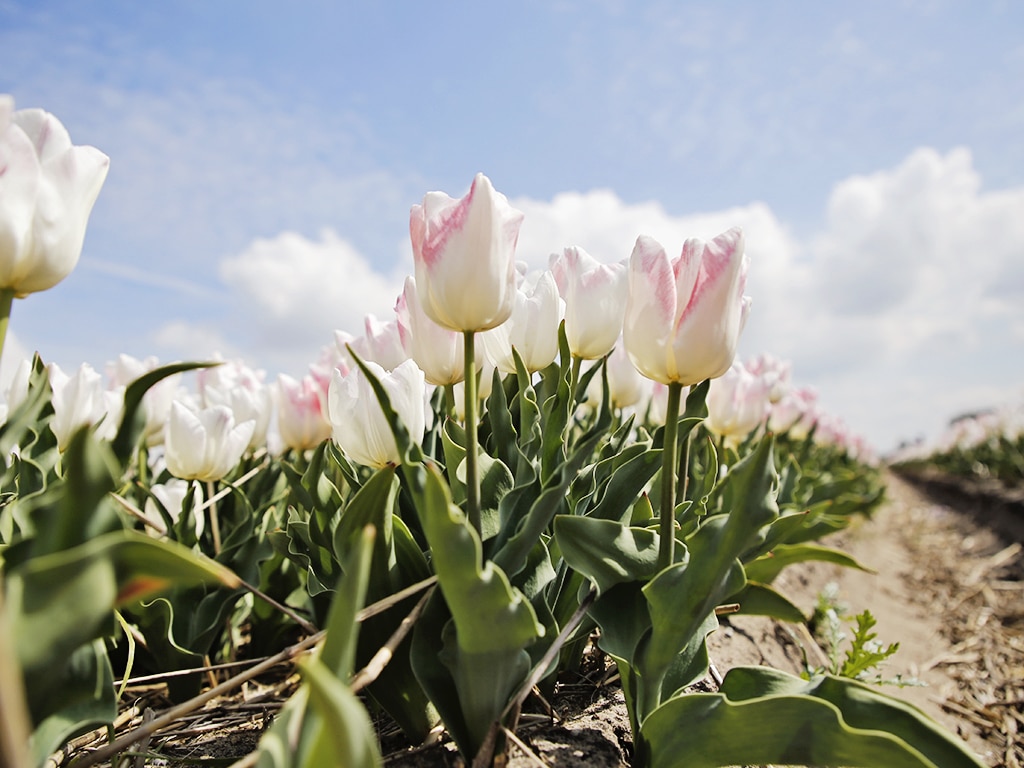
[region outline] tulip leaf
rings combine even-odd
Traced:
[[[38,691],[30,691],[30,697],[36,702],[32,714],[37,724],[28,743],[34,765],[44,765],[49,757],[75,735],[112,722],[117,714],[117,702],[112,671],[103,640],[97,639],[78,648],[55,663],[51,675],[47,697],[41,697]]]
[[[631,515],[633,505],[642,491],[661,468],[662,460],[662,449],[647,449],[615,468],[600,500],[588,514],[594,518],[627,522]]]
[[[377,471],[348,503],[335,531],[335,551],[342,562],[361,545],[365,526],[373,526],[377,531],[366,590],[367,600],[380,600],[429,576],[429,568],[403,522],[393,514],[399,489],[396,467],[388,466]],[[406,640],[395,652],[391,660],[366,692],[391,715],[411,740],[424,738],[435,723],[428,701],[413,673],[409,657],[410,640]],[[366,619],[359,634],[356,662],[364,665],[387,642],[418,598],[409,598],[387,612]]]
[[[729,598],[731,601],[740,604],[738,613],[746,615],[762,615],[793,623],[801,623],[806,622],[808,618],[800,608],[770,586],[756,582],[748,581],[745,587],[739,592]]]
[[[691,694],[669,700],[643,721],[637,755],[651,768],[715,768],[719,766],[776,764],[795,765],[842,765],[854,768],[979,768],[983,765],[964,745],[914,707],[855,681],[825,675],[808,681],[763,667],[736,667],[727,674],[719,694]]]
[[[324,663],[313,658],[304,660],[299,665],[303,680],[309,691],[308,706],[318,717],[318,726],[308,744],[304,744],[304,758],[298,765],[313,768],[326,765],[372,768],[383,764],[372,723],[366,710],[356,696]]]
[[[693,642],[701,626],[718,605],[743,588],[745,581],[744,571],[737,558],[758,538],[761,528],[774,520],[778,513],[773,494],[776,476],[772,455],[772,440],[764,440],[755,452],[733,467],[727,481],[731,487],[732,508],[729,514],[713,516],[685,540],[690,556],[688,564],[676,563],[661,572],[643,589],[651,610],[652,636],[640,658],[635,660],[645,687],[640,697],[641,719],[652,711],[662,699],[662,684],[675,657]]]
[[[459,508],[453,504],[447,485],[436,466],[426,465],[414,484],[418,499],[419,513],[432,554],[439,587],[452,618],[445,628],[443,646],[438,651],[435,639],[428,639],[416,654],[414,665],[417,675],[445,718],[454,717],[456,731],[463,722],[466,728],[459,747],[470,759],[482,744],[492,723],[498,720],[511,694],[529,672],[530,658],[525,649],[544,634],[544,628],[538,621],[532,606],[522,593],[512,587],[504,571],[492,562],[483,562],[481,540]],[[450,701],[446,706],[437,699],[445,678],[424,668],[438,662],[438,655],[430,662],[431,645],[448,669],[458,695],[458,715]]]
[[[745,570],[749,579],[769,585],[785,567],[795,563],[811,561],[820,561],[857,569],[874,574],[874,570],[864,565],[848,554],[837,549],[815,544],[778,545],[772,551],[745,565]]]
[[[657,532],[644,528],[633,528],[614,521],[559,514],[554,521],[555,537],[563,557],[570,567],[579,572],[594,583],[600,596],[618,583],[650,580],[658,571],[659,536]]]
[[[52,392],[48,379],[47,369],[37,352],[33,358],[26,395],[16,408],[11,411],[0,427],[0,456],[9,457],[16,445],[24,452],[29,442],[25,438],[31,431],[37,438],[40,432],[50,432],[48,424],[53,412],[51,402]],[[56,442],[54,437],[52,446],[56,447]]]

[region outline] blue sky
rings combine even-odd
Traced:
[[[687,236],[709,237],[736,223],[746,228],[754,309],[740,349],[745,356],[767,351],[793,360],[796,381],[817,387],[823,403],[884,450],[902,438],[935,433],[958,411],[1021,400],[1024,392],[1024,6],[1017,2],[699,3],[680,2],[352,3],[20,1],[0,0],[0,92],[13,94],[17,107],[43,107],[63,120],[76,143],[95,145],[112,157],[110,174],[93,213],[80,266],[62,285],[15,304],[11,328],[22,346],[70,368],[85,360],[98,367],[121,352],[170,360],[223,352],[275,373],[300,374],[337,328],[359,333],[365,312],[387,316],[411,266],[407,211],[430,189],[461,195],[479,170],[527,214],[518,255],[538,268],[565,245],[579,244],[604,262],[623,259],[641,232],[659,237],[673,253]]]

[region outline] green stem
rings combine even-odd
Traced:
[[[478,430],[477,419],[478,406],[477,399],[477,384],[475,360],[475,331],[464,331],[464,375],[466,454],[466,514],[471,524],[478,534],[481,532],[481,521],[479,503],[479,487],[477,457]]]
[[[579,381],[583,359],[577,356],[573,356],[572,361],[570,389],[574,406],[578,401],[578,396],[577,389]]]
[[[445,384],[444,389],[445,406],[447,417],[450,419],[455,420],[457,415],[457,411],[455,403],[455,397],[454,384]]]
[[[5,289],[0,289],[0,360],[1,360],[8,328],[13,299],[15,298],[15,293],[13,289],[7,288]]]
[[[668,386],[668,400],[666,408],[666,418],[663,448],[663,462],[661,472],[661,488],[660,541],[658,559],[658,567],[661,571],[674,563],[675,525],[675,501],[677,458],[677,446],[678,424],[682,385],[677,382],[671,382]]]

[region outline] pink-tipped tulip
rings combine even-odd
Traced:
[[[278,428],[283,445],[301,452],[316,447],[331,436],[331,426],[324,415],[321,404],[322,392],[320,385],[312,375],[307,375],[299,381],[285,374],[279,374],[276,390],[278,421]]]
[[[598,359],[611,351],[621,333],[628,291],[627,265],[625,261],[609,265],[600,263],[581,247],[567,247],[561,256],[552,256],[550,265],[561,296],[565,303],[565,331],[571,354],[580,359]]]
[[[423,310],[435,322],[451,331],[472,332],[487,330],[503,323],[510,315],[516,290],[514,254],[523,214],[510,206],[505,196],[495,191],[489,179],[478,173],[466,197],[456,200],[441,192],[428,192],[421,205],[412,206],[410,217],[410,232],[415,262],[416,284]]]
[[[749,261],[744,252],[744,238],[741,229],[733,228],[708,242],[693,238],[685,242],[680,257],[671,262],[661,245],[652,238],[640,235],[632,252],[629,269],[629,291],[623,333],[626,349],[633,363],[642,374],[654,381],[690,385],[723,375],[733,363],[739,336],[749,312],[750,298],[743,295]]]
[[[464,339],[462,334],[441,326],[427,315],[420,300],[416,280],[407,275],[403,292],[399,297],[396,304],[397,325],[400,336],[411,357],[424,373],[427,382],[436,386],[445,386],[464,381]]]

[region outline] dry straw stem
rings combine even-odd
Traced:
[[[111,743],[77,758],[73,764],[74,768],[87,768],[109,759],[136,743],[151,736],[211,701],[234,690],[246,682],[268,671],[279,664],[289,662],[318,644],[327,633],[320,631],[222,683],[187,701],[168,710],[163,714]],[[359,612],[356,619],[361,622],[370,617],[386,610],[410,596],[435,584],[437,577],[431,577],[371,605]],[[407,617],[395,633],[407,633],[414,620]],[[421,599],[411,614],[418,615],[426,599]],[[376,678],[366,673],[364,685]],[[394,635],[387,644],[397,646],[401,638],[394,642]],[[384,665],[377,661],[377,675]],[[58,766],[61,760],[55,762]]]

